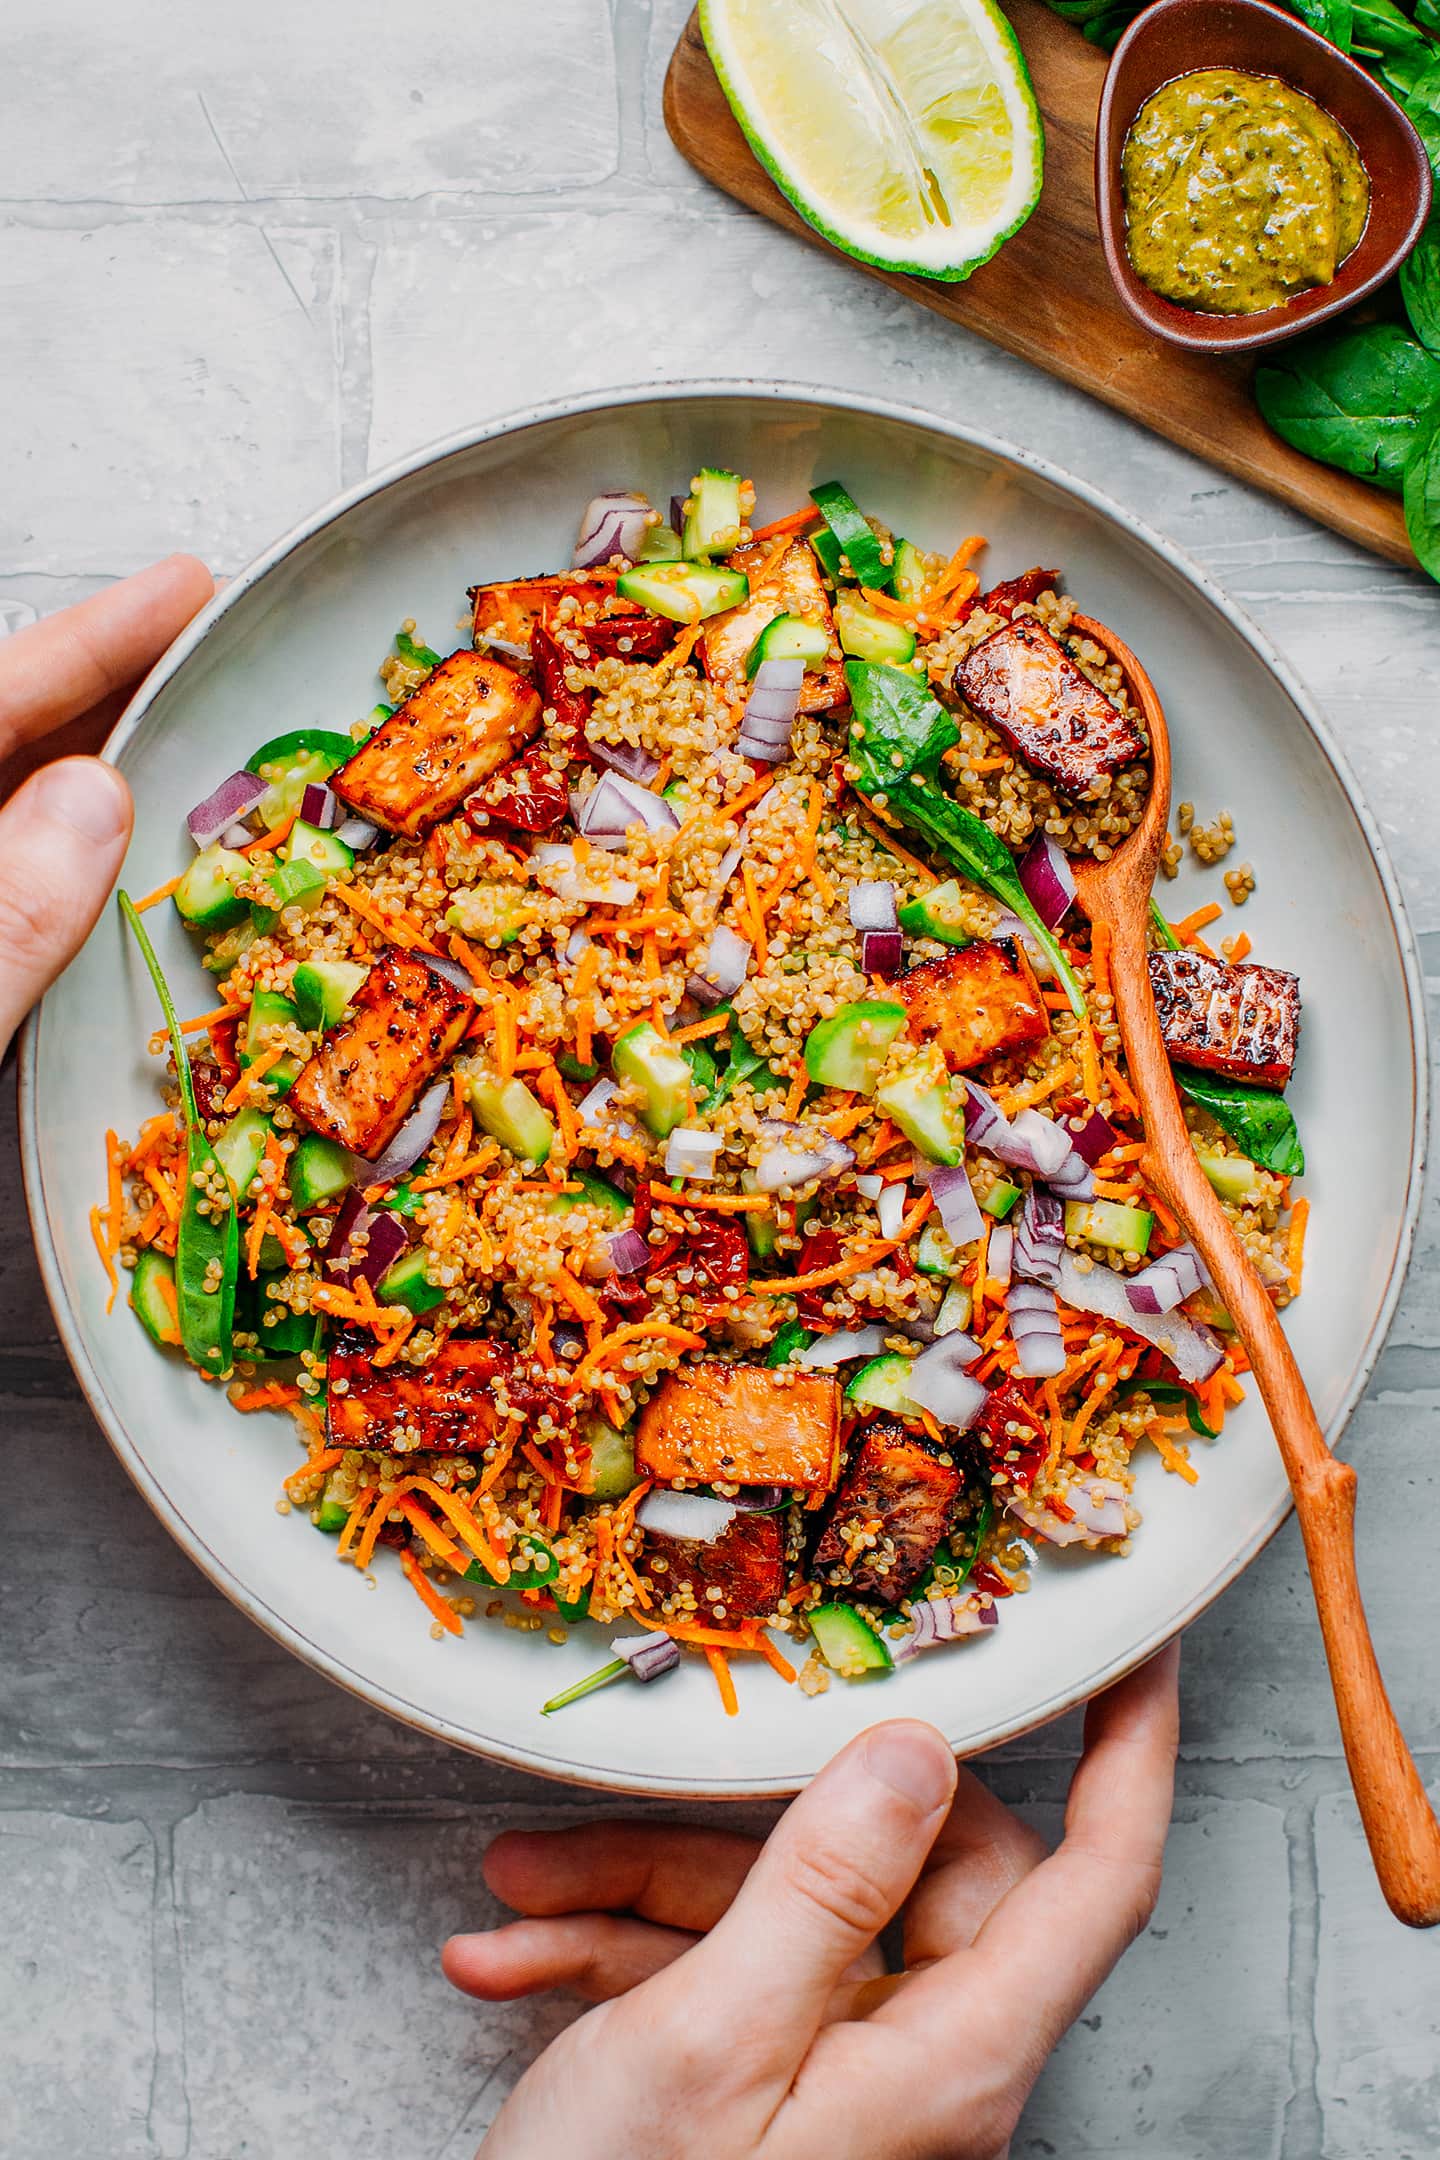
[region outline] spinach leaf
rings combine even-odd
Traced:
[[[1143,1392],[1155,1404],[1176,1402],[1184,1405],[1190,1429],[1198,1435],[1210,1439],[1219,1437],[1217,1430],[1206,1422],[1195,1394],[1190,1389],[1174,1384],[1139,1378],[1121,1384],[1112,1399],[1116,1404]]]
[[[1345,52],[1351,51],[1354,12],[1351,0],[1290,0],[1293,11],[1313,30]]]
[[[1414,44],[1424,44],[1424,39],[1418,35],[1416,25],[1392,0],[1352,0],[1352,52],[1399,52]],[[1416,8],[1417,21],[1421,11]]]
[[[1011,851],[985,823],[943,791],[936,780],[941,756],[958,738],[958,725],[913,673],[881,664],[850,659],[845,670],[854,713],[850,742],[850,768],[858,791],[924,837],[958,869],[1018,915],[1045,954],[1077,1017],[1087,1017],[1084,993],[1056,940],[1040,919],[1022,884]]]
[[[696,1071],[696,1064],[689,1059],[689,1046],[681,1046],[696,1075],[697,1083],[703,1082],[708,1090],[703,1100],[707,1115],[726,1101],[741,1081],[748,1081],[756,1094],[770,1092],[787,1084],[783,1076],[776,1074],[751,1046],[736,1024],[732,1023],[730,1052],[725,1070],[717,1076],[714,1058],[709,1059],[710,1072]],[[727,1001],[715,1010],[729,1014],[734,1008]]]
[[[1277,1092],[1177,1064],[1172,1070],[1177,1085],[1189,1099],[1212,1116],[1229,1137],[1241,1145],[1249,1157],[1276,1174],[1296,1176],[1304,1172],[1305,1160],[1294,1117],[1284,1097]]]
[[[1400,292],[1415,335],[1433,353],[1440,355],[1440,212],[1432,212],[1416,248],[1402,266],[1399,275]]]
[[[1417,27],[1433,36],[1440,37],[1440,4],[1435,0],[1417,0],[1414,12],[1414,20]]]
[[[1409,336],[1399,324],[1381,323],[1300,339],[1256,373],[1255,392],[1262,415],[1277,435],[1305,453],[1399,493],[1403,485],[1406,462],[1419,434],[1421,417],[1440,395],[1440,358]]]
[[[1434,578],[1440,581],[1440,402],[1424,416],[1421,430],[1404,473],[1404,505],[1407,531],[1419,563]]]

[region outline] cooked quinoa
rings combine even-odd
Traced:
[[[681,562],[650,514],[583,571],[474,588],[474,641],[442,661],[407,623],[378,669],[387,701],[345,738],[302,730],[257,751],[254,797],[173,888],[217,991],[136,1142],[111,1141],[101,1255],[134,1270],[131,1299],[150,1332],[223,1381],[236,1408],[287,1411],[306,1453],[282,1491],[361,1570],[392,1545],[441,1637],[480,1617],[560,1640],[577,1619],[719,1651],[759,1651],[809,1693],[953,1634],[985,1631],[1052,1541],[1124,1554],[1140,1523],[1133,1458],[1143,1441],[1191,1482],[1194,1431],[1218,1433],[1245,1363],[1175,1224],[1149,1189],[1105,960],[1076,909],[1033,934],[1000,885],[976,883],[874,783],[880,690],[945,738],[932,783],[1018,859],[1038,845],[1104,860],[1137,825],[1149,788],[1143,755],[1067,795],[955,688],[961,662],[1017,622],[1040,625],[1042,659],[1144,740],[1123,674],[1045,572],[981,589],[973,540],[947,559],[837,512],[752,527],[754,489],[711,472],[692,482],[685,532],[728,501],[734,525]],[[1303,1223],[1288,1176],[1251,1159],[1209,1109],[1186,1102],[1191,1140],[1264,1284],[1281,1307],[1298,1291]],[[1187,1286],[1169,1321],[1116,1320],[1123,1282],[1170,1264]],[[1228,815],[1207,832],[1182,802],[1178,829],[1210,861],[1234,843]],[[1038,1119],[1066,1157],[1041,1172],[1020,1138]],[[780,686],[783,742],[757,745],[757,714]],[[1017,1333],[1015,1289],[1030,1284],[1044,1340]],[[475,781],[441,816],[426,791],[456,786],[457,759]],[[674,593],[725,599],[689,623]],[[1254,886],[1248,864],[1224,879],[1237,905]],[[793,623],[805,670],[777,644]]]

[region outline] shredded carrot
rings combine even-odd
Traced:
[[[462,1575],[467,1564],[466,1556],[439,1528],[429,1514],[412,1495],[408,1493],[398,1500],[399,1511],[438,1557]]]
[[[973,558],[987,543],[983,536],[971,535],[966,538],[955,551],[934,583],[923,596],[922,608],[929,610],[953,589],[959,581]]]
[[[278,825],[244,845],[238,852],[250,857],[265,852],[270,852],[279,847],[288,836],[299,815],[298,808],[280,821]]]
[[[1230,1372],[1222,1369],[1216,1376],[1219,1392],[1228,1403],[1237,1404],[1245,1400],[1245,1391]]]
[[[418,1323],[415,1314],[405,1312],[403,1317],[373,1355],[372,1364],[377,1367],[384,1367],[391,1364]]]
[[[363,1298],[359,1290],[348,1290],[337,1284],[321,1283],[313,1292],[312,1303],[322,1311],[333,1317],[353,1320],[370,1328],[396,1326],[414,1318],[405,1307],[378,1307],[363,1277],[358,1277],[357,1282],[366,1294]]]
[[[1149,1208],[1160,1224],[1163,1232],[1172,1239],[1179,1239],[1181,1233],[1180,1226],[1175,1216],[1159,1198],[1152,1193],[1149,1197]]]
[[[304,1400],[298,1387],[276,1381],[234,1392],[228,1398],[233,1408],[244,1413],[262,1409],[291,1406]]]
[[[753,1646],[777,1674],[788,1683],[793,1684],[797,1678],[795,1670],[763,1630],[759,1628],[756,1632]]]
[[[502,1079],[508,1080],[513,1077],[515,1060],[518,1050],[518,1043],[514,1009],[510,997],[503,991],[496,989],[493,996],[494,1032],[494,1052],[496,1065]]]
[[[925,889],[929,890],[941,881],[936,873],[900,845],[888,823],[880,820],[877,814],[857,801],[855,810],[860,823],[896,858],[922,879]]]
[[[1093,1029],[1087,1024],[1081,1028],[1081,1064],[1082,1086],[1087,1099],[1093,1106],[1098,1104],[1103,1091],[1099,1053]]]
[[[625,1325],[613,1331],[590,1349],[575,1371],[576,1385],[585,1385],[599,1369],[613,1361],[614,1356],[630,1342],[647,1338],[667,1341],[684,1349],[699,1349],[705,1347],[705,1338],[696,1332],[662,1321],[646,1321]]]
[[[1111,993],[1110,958],[1112,935],[1109,924],[1103,920],[1097,920],[1092,923],[1091,938],[1091,959],[1095,990],[1098,996],[1110,997]]]
[[[768,959],[768,947],[759,893],[752,866],[747,858],[741,865],[742,878],[752,942],[755,948],[760,967],[764,968]]]
[[[283,1480],[284,1489],[288,1492],[295,1486],[337,1467],[344,1459],[344,1449],[328,1449],[310,1457],[307,1462]]]
[[[793,1078],[782,1112],[782,1116],[788,1123],[794,1123],[800,1113],[809,1085],[809,1075],[803,1064]]]
[[[408,1547],[401,1552],[402,1569],[407,1579],[440,1625],[448,1632],[457,1636],[463,1634],[463,1625],[459,1617],[429,1581]]]
[[[572,991],[576,1010],[575,1057],[580,1064],[588,1065],[592,1060],[593,1032],[595,1016],[592,1000],[600,965],[600,948],[593,943],[582,953],[573,978]]]
[[[1217,902],[1211,902],[1193,911],[1188,915],[1170,926],[1173,933],[1183,944],[1191,944],[1198,932],[1221,917],[1223,910]]]
[[[603,1324],[605,1316],[603,1309],[595,1298],[564,1266],[557,1263],[554,1269],[553,1279],[558,1293],[581,1322]]]
[[[1107,1059],[1103,1066],[1104,1077],[1122,1110],[1132,1116],[1138,1117],[1140,1113],[1139,1103],[1127,1081],[1116,1065]]]
[[[654,1198],[677,1207],[697,1208],[715,1212],[761,1212],[769,1209],[772,1203],[769,1197],[763,1194],[716,1195],[688,1190],[677,1192],[667,1185],[651,1181],[650,1192]]]
[[[1287,1240],[1287,1261],[1292,1297],[1300,1293],[1303,1274],[1304,1246],[1310,1208],[1309,1199],[1302,1197],[1296,1201],[1292,1210]]]
[[[718,815],[722,820],[732,821],[761,798],[773,784],[778,775],[778,768],[771,768],[755,777],[737,796],[721,806]]]
[[[183,874],[179,874],[158,887],[135,903],[136,913],[142,913],[169,897],[175,892],[182,881]]]
[[[353,1503],[345,1525],[340,1534],[337,1550],[339,1557],[346,1555],[366,1513],[376,1497],[376,1488],[368,1485],[358,1493]]]
[[[478,986],[488,987],[492,981],[489,972],[473,949],[458,932],[451,932],[447,941],[451,956],[457,959],[471,976],[473,982]]]
[[[223,1107],[228,1111],[233,1111],[242,1105],[254,1087],[286,1053],[285,1045],[273,1045],[258,1056],[242,1074],[225,1097]]]
[[[684,666],[689,662],[701,633],[702,624],[698,619],[682,630],[674,643],[655,669],[657,675],[668,674]]]
[[[681,1029],[671,1031],[670,1040],[674,1043],[684,1043],[702,1039],[725,1029],[731,1025],[732,1016],[727,1012],[715,1014]]]
[[[554,1111],[562,1148],[566,1157],[571,1158],[579,1151],[581,1128],[575,1109],[559,1072],[552,1064],[536,1075],[536,1085],[539,1092],[549,1103]]]
[[[752,543],[800,533],[818,521],[821,514],[815,506],[810,505],[752,530],[751,535]]]
[[[208,1029],[230,1018],[237,1017],[246,1011],[246,1005],[231,1002],[195,1018],[181,1021],[179,1025],[180,1034],[189,1034]]]
[[[1107,1374],[1097,1382],[1072,1421],[1067,1433],[1065,1445],[1067,1454],[1073,1455],[1079,1452],[1082,1438],[1092,1417],[1106,1396],[1111,1393],[1112,1383]]]
[[[92,1236],[109,1284],[109,1294],[106,1308],[107,1314],[112,1310],[119,1286],[110,1239],[107,1231],[102,1225],[102,1210],[98,1205],[91,1208],[89,1218]]]
[[[705,1647],[704,1654],[716,1680],[725,1714],[732,1717],[737,1715],[739,1707],[733,1681],[724,1651],[712,1645]]]
[[[1189,1460],[1188,1450],[1183,1444],[1177,1445],[1168,1435],[1161,1420],[1150,1420],[1145,1427],[1145,1434],[1156,1448],[1167,1470],[1179,1475],[1189,1484],[1198,1484],[1198,1473]]]
[[[1231,941],[1229,959],[1232,964],[1237,964],[1245,960],[1252,949],[1252,943],[1248,934],[1242,931]]]
[[[907,1242],[933,1207],[933,1197],[927,1189],[903,1219],[897,1237],[856,1248],[847,1259],[832,1266],[803,1275],[770,1279],[753,1285],[751,1294],[765,1296],[822,1287],[844,1280],[869,1268]]]

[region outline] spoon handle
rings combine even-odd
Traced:
[[[1393,1913],[1412,1927],[1440,1924],[1440,1828],[1389,1701],[1371,1640],[1357,1575],[1354,1542],[1356,1472],[1331,1455],[1277,1313],[1198,1163],[1183,1118],[1150,988],[1144,896],[1133,891],[1122,905],[1091,907],[1092,918],[1108,923],[1116,1015],[1147,1138],[1141,1171],[1180,1222],[1201,1255],[1245,1346],[1282,1455],[1302,1532],[1350,1775],[1381,1888]]]

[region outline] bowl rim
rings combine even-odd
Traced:
[[[1253,316],[1214,315],[1180,306],[1151,291],[1133,270],[1125,244],[1123,201],[1118,171],[1120,144],[1111,152],[1112,120],[1121,65],[1137,45],[1145,44],[1168,15],[1195,11],[1198,0],[1153,0],[1130,22],[1116,44],[1103,81],[1095,128],[1093,171],[1095,207],[1102,249],[1115,291],[1133,318],[1159,339],[1186,350],[1221,355],[1255,351],[1307,334],[1366,298],[1398,271],[1418,242],[1434,199],[1431,166],[1420,136],[1399,104],[1361,65],[1298,18],[1266,0],[1223,0],[1227,9],[1259,18],[1269,24],[1281,48],[1274,73],[1284,76],[1284,42],[1320,53],[1336,74],[1358,77],[1366,94],[1393,109],[1388,119],[1411,150],[1415,181],[1415,200],[1403,238],[1367,276],[1353,283],[1345,282],[1345,270],[1365,239],[1339,267],[1325,297],[1296,319],[1288,315],[1288,303]],[[1166,74],[1150,85],[1147,96],[1176,77]]]
[[[1152,551],[1215,608],[1278,680],[1332,768],[1375,862],[1404,983],[1408,1017],[1413,1143],[1403,1207],[1380,1304],[1344,1395],[1327,1427],[1327,1439],[1338,1440],[1365,1390],[1394,1317],[1413,1247],[1423,1193],[1430,1113],[1425,996],[1414,929],[1378,824],[1328,724],[1295,671],[1261,631],[1188,554],[1097,488],[1048,459],[990,433],[884,397],[817,383],[724,376],[621,385],[535,403],[432,440],[397,458],[303,517],[212,598],[145,677],[116,723],[101,753],[112,764],[142,727],[151,706],[221,620],[276,567],[348,511],[402,481],[485,443],[549,423],[647,404],[679,404],[703,398],[823,407],[941,436],[1029,472],[1086,505]],[[216,1588],[277,1643],[370,1707],[472,1754],[565,1785],[674,1799],[745,1801],[793,1796],[814,1773],[706,1778],[651,1773],[641,1777],[574,1760],[563,1763],[517,1744],[476,1739],[347,1665],[262,1601],[186,1520],[141,1456],[90,1357],[83,1327],[66,1299],[59,1256],[46,1212],[39,1144],[39,1047],[44,998],[24,1023],[18,1059],[19,1124],[24,1189],[42,1279],[61,1340],[91,1412],[137,1489],[169,1534]],[[1178,1615],[1087,1676],[1080,1690],[1061,1690],[989,1734],[976,1752],[987,1751],[1044,1725],[1132,1671],[1206,1610],[1268,1544],[1292,1511],[1289,1493]]]

